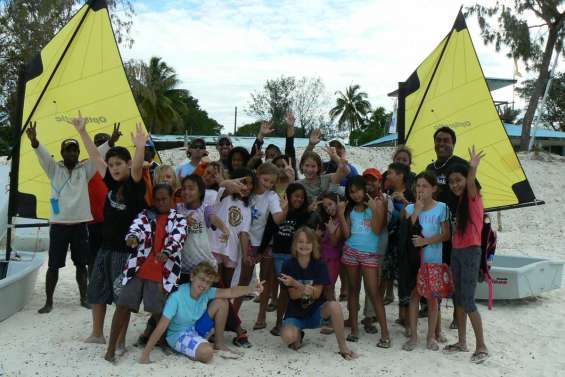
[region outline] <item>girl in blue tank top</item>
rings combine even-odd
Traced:
[[[384,200],[370,198],[366,190],[366,179],[362,176],[356,176],[349,179],[346,189],[347,203],[338,203],[338,216],[346,240],[341,262],[347,269],[349,295],[348,304],[351,323],[351,333],[346,340],[354,342],[358,340],[358,309],[361,284],[361,276],[364,280],[366,293],[369,297],[381,329],[381,337],[376,346],[383,348],[390,348],[391,344],[383,302],[378,290],[379,283],[378,278],[382,256],[379,252],[379,239],[378,235],[386,226],[386,209]]]

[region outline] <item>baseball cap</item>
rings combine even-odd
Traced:
[[[192,148],[197,145],[203,145],[205,149],[206,145],[205,140],[201,138],[196,138],[192,140],[191,141],[189,147],[190,148]]]
[[[363,170],[362,176],[370,176],[378,180],[382,179],[382,175],[380,171],[378,169],[374,168],[369,168],[364,171]]]
[[[330,140],[329,139],[328,144],[331,145],[332,143],[336,143],[336,142],[341,145],[342,148],[345,148],[346,146],[346,144],[344,140],[340,138],[334,138]]]
[[[61,150],[63,150],[71,146],[75,146],[78,150],[79,148],[79,144],[77,140],[75,139],[66,139],[62,141],[61,146]]]

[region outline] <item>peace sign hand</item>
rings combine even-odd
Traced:
[[[30,141],[33,148],[37,148],[39,146],[39,142],[37,139],[36,122],[31,122],[27,128],[26,129],[26,134],[28,137]]]
[[[315,128],[317,129],[312,130],[309,137],[309,143],[314,146],[318,144],[320,142],[321,138],[321,131],[319,128]]]
[[[73,118],[71,121],[75,128],[79,133],[84,131],[86,126],[86,119],[82,117],[80,110],[78,112],[78,117]]]
[[[110,138],[108,142],[109,147],[113,147],[118,140],[122,135],[122,133],[120,130],[120,122],[116,122],[118,123],[114,123],[113,127],[113,131]]]

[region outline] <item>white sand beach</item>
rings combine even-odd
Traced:
[[[494,310],[488,311],[485,303],[479,304],[491,357],[482,366],[469,363],[471,352],[451,355],[426,350],[424,344],[427,322],[421,319],[419,324],[420,346],[410,354],[399,349],[405,340],[399,325],[393,324],[397,314],[397,301],[385,308],[394,346],[386,351],[375,347],[380,335],[369,335],[360,330],[360,341],[349,346],[361,356],[355,361],[344,361],[338,354],[334,335],[322,335],[316,330],[307,330],[305,347],[296,352],[290,350],[277,338],[268,333],[274,322],[274,313],[269,313],[267,330],[251,331],[259,304],[244,302],[241,313],[244,327],[248,329],[252,346],[239,361],[216,358],[208,365],[199,364],[179,355],[166,356],[158,349],[152,353],[153,364],[141,365],[137,363],[141,350],[131,346],[144,327],[147,316],[143,313],[132,316],[127,339],[128,351],[114,366],[103,359],[105,347],[82,342],[89,335],[91,323],[90,311],[80,307],[71,259],[62,271],[55,294],[53,312],[43,315],[36,314],[44,301],[44,276],[46,265],[41,269],[34,296],[25,309],[0,324],[0,376],[202,376],[374,376],[506,376],[565,376],[565,289],[556,290],[533,298],[510,302],[495,302]],[[520,153],[520,158],[536,196],[548,203],[543,206],[504,211],[501,216],[503,230],[499,234],[497,254],[539,256],[559,260],[565,260],[563,241],[565,221],[562,211],[565,200],[565,159],[558,156],[543,155],[539,158]],[[362,168],[374,166],[384,169],[390,161],[391,149],[350,148],[348,160]],[[456,330],[448,330],[453,307],[442,305],[442,326],[450,343],[456,340]],[[184,153],[176,150],[161,152],[164,162],[180,162]],[[113,308],[109,308],[105,333],[108,337]],[[474,335],[468,327],[468,348],[474,348]],[[227,339],[231,342],[233,334],[227,333]]]

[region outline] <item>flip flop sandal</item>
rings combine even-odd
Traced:
[[[391,339],[383,339],[381,338],[377,344],[376,346],[379,348],[382,348],[387,349],[391,348]]]
[[[443,348],[443,352],[448,354],[451,353],[464,352],[468,352],[468,350],[466,346],[465,347],[455,343],[456,344],[451,344],[446,346]]]
[[[248,339],[247,334],[248,333],[244,332],[243,333],[235,337],[232,342],[236,347],[247,348],[251,348],[252,346]]]
[[[405,351],[412,351],[416,348],[417,344],[416,343],[412,343],[409,341],[408,341],[404,343],[401,348]]]
[[[349,334],[346,339],[347,341],[352,342],[357,342],[359,341],[359,337],[357,335]]]
[[[242,357],[242,355],[241,354],[223,350],[218,350],[217,352],[218,356],[224,359],[230,359],[230,360],[234,359],[238,359]]]
[[[489,353],[485,351],[480,351],[473,353],[473,354],[470,360],[471,362],[476,364],[480,364],[487,360],[489,357]]]
[[[453,321],[452,321],[449,327],[449,329],[457,329],[458,327],[458,326],[455,320]]]
[[[439,346],[436,341],[432,341],[427,343],[427,349],[433,351],[437,351],[439,350]]]

